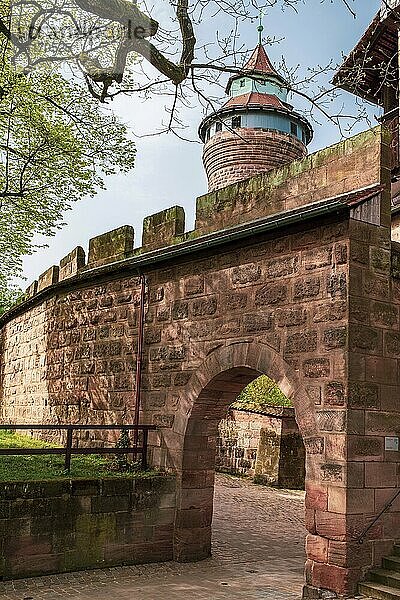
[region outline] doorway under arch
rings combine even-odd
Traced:
[[[177,511],[175,524],[174,559],[182,562],[200,560],[211,556],[211,535],[215,474],[215,457],[219,422],[225,415],[228,408],[247,385],[262,374],[266,374],[273,379],[288,397],[292,398],[296,413],[296,419],[303,436],[315,434],[315,410],[307,395],[303,393],[295,372],[276,352],[266,346],[245,342],[217,349],[209,355],[189,386],[187,400],[188,406],[186,423],[183,432],[183,448],[179,476]]]

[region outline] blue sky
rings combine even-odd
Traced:
[[[27,279],[21,286],[26,286],[42,272],[53,264],[58,264],[61,258],[79,244],[86,250],[89,238],[125,224],[134,225],[137,246],[140,241],[143,217],[174,205],[185,207],[187,218],[187,230],[193,227],[195,201],[196,197],[206,192],[206,181],[201,161],[202,145],[184,142],[170,134],[154,137],[137,139],[136,169],[127,175],[109,177],[106,182],[107,188],[95,197],[83,200],[65,214],[65,227],[52,238],[39,238],[36,242],[48,245],[24,260],[24,273]],[[353,19],[340,0],[305,0],[305,5],[300,4],[298,13],[291,10],[282,11],[279,7],[272,8],[265,18],[265,32],[283,41],[266,49],[275,65],[284,56],[288,65],[299,65],[302,71],[317,64],[327,64],[331,58],[340,63],[342,53],[347,54],[358,40],[379,8],[380,0],[356,0],[352,3],[357,13],[357,19]],[[115,106],[117,112],[137,133],[157,130],[164,111],[165,99],[159,97],[149,103],[130,97],[119,101]],[[309,148],[311,152],[332,144],[341,139],[338,130],[327,121],[320,125],[314,124],[315,136]],[[192,138],[196,137],[197,127],[203,116],[201,107],[193,99],[193,107],[185,114]],[[241,30],[242,42],[252,49],[257,43],[256,25],[245,24]],[[204,39],[215,26],[215,22],[203,24],[199,35]],[[352,96],[344,93],[342,100],[350,110],[355,106]],[[292,102],[296,108],[301,107],[301,103],[293,97]],[[371,114],[378,113],[377,109],[372,109]]]

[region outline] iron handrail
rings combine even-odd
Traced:
[[[0,448],[0,455],[65,455],[65,469],[69,474],[71,465],[71,455],[76,454],[86,455],[93,454],[135,454],[133,455],[141,454],[141,465],[142,469],[146,469],[148,465],[147,461],[148,435],[149,431],[153,431],[159,428],[154,425],[82,425],[50,424],[46,425],[40,424],[0,424],[0,431],[3,430],[48,430],[52,431],[57,430],[62,430],[67,432],[65,447],[53,448]],[[114,430],[125,431],[132,430],[137,432],[142,431],[143,435],[143,441],[142,446],[126,447],[101,447],[103,448],[89,447],[82,448],[72,446],[73,440],[73,432],[75,431],[96,430]]]
[[[358,536],[357,539],[358,544],[362,545],[367,534],[372,528],[375,524],[382,516],[385,512],[391,508],[395,501],[400,495],[400,488],[393,497],[384,507],[380,512],[378,515],[376,515],[369,525],[365,528],[361,535]]]

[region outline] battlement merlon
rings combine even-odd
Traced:
[[[283,224],[303,219],[304,209],[314,206],[315,210],[321,210],[324,201],[338,198],[340,206],[356,191],[356,198],[363,198],[363,191],[373,190],[376,185],[388,191],[381,195],[379,214],[381,224],[389,227],[391,218],[390,195],[390,133],[382,127],[372,129],[275,170],[260,174],[217,191],[197,198],[195,230],[185,233],[185,215],[183,207],[175,206],[144,218],[142,247],[134,249],[134,230],[132,226],[126,225],[89,240],[88,260],[86,264],[84,250],[78,247],[61,260],[59,267],[52,267],[39,277],[38,284],[33,283],[26,291],[27,301],[45,289],[60,283],[89,277],[89,273],[101,273],[107,265],[113,270],[118,270],[120,263],[126,266],[128,262],[140,266],[158,260],[161,249],[171,255],[180,248],[195,252],[200,248],[201,242],[212,239],[212,243],[226,239],[227,230],[231,230],[234,236],[243,224],[272,220],[276,215]]]

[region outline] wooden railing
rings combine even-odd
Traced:
[[[27,431],[45,430],[52,431],[57,430],[66,431],[66,443],[64,447],[32,448],[0,448],[0,455],[65,455],[65,469],[69,474],[71,465],[71,459],[72,455],[108,454],[131,454],[135,456],[141,455],[141,468],[146,469],[148,465],[147,461],[148,435],[149,431],[158,430],[157,426],[151,425],[74,425],[56,424],[52,425],[36,424],[32,425],[26,424],[4,424],[0,426],[0,430],[7,430],[14,431],[18,430]],[[78,438],[73,446],[74,440],[73,435],[74,431],[88,431],[86,430],[134,431],[138,433],[142,431],[142,443],[140,447],[137,442],[137,436],[135,436],[136,443],[132,446],[126,447],[78,447]]]

